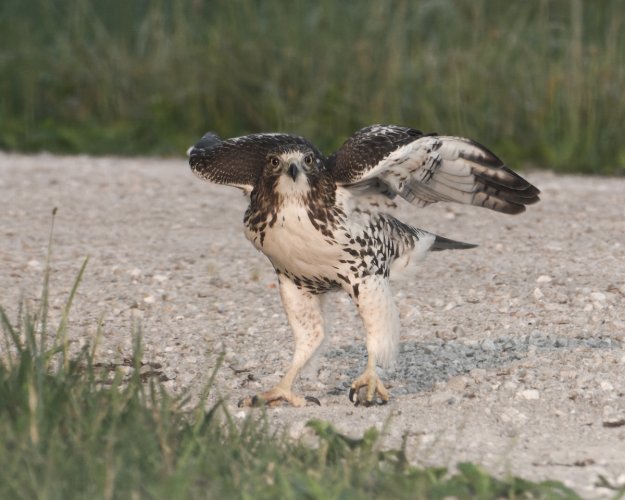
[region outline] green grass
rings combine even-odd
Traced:
[[[625,81],[625,4],[620,0],[537,0],[533,2],[501,2],[497,0],[373,1],[181,0],[177,2],[126,0],[56,2],[52,0],[4,0],[0,6],[0,148],[33,151],[178,155],[209,128],[226,137],[256,131],[279,130],[305,134],[328,152],[357,128],[376,122],[405,124],[440,133],[466,135],[487,144],[511,165],[531,164],[556,170],[592,173],[625,173],[625,143],[622,138],[625,108],[622,104]]]
[[[454,475],[441,468],[415,468],[407,462],[405,449],[382,450],[379,434],[373,427],[357,440],[338,433],[328,422],[312,421],[307,424],[317,437],[317,447],[287,437],[286,432],[269,430],[262,411],[241,422],[234,421],[220,402],[207,408],[206,397],[190,408],[188,398],[169,396],[156,378],[141,377],[141,337],[136,334],[131,375],[106,373],[109,368],[93,363],[97,342],[72,355],[67,340],[69,310],[87,262],[81,268],[58,325],[51,325],[48,316],[50,260],[49,255],[40,302],[33,312],[23,304],[15,321],[0,307],[3,348],[0,363],[0,498],[22,499],[201,498],[302,498],[315,499],[346,498],[578,498],[574,492],[557,482],[534,483],[518,478],[496,479],[474,464],[460,464]]]

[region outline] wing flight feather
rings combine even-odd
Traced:
[[[198,176],[212,182],[233,186],[247,191],[251,191],[262,172],[269,152],[281,148],[287,147],[291,144],[296,145],[305,145],[316,151],[314,147],[304,138],[287,134],[275,133],[266,133],[254,134],[223,140],[214,133],[208,131],[189,151],[189,163],[193,172]]]
[[[375,125],[358,131],[343,144],[339,150],[329,157],[327,165],[337,183],[357,192],[362,192],[364,187],[376,189],[390,197],[395,194],[420,207],[438,201],[449,201],[486,207],[496,211],[513,214],[525,211],[525,206],[539,201],[539,190],[523,178],[505,166],[499,158],[482,145],[468,139],[448,136],[426,135],[417,130],[390,125]]]

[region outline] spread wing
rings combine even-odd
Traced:
[[[277,133],[268,133],[254,134],[223,140],[214,133],[208,132],[188,151],[190,167],[195,174],[211,182],[233,186],[250,192],[253,188],[261,174],[267,160],[268,153],[277,149],[287,147],[291,144],[298,145],[305,145],[315,151],[317,150],[305,139],[301,137]]]
[[[373,125],[357,132],[344,143],[328,160],[328,166],[336,182],[359,194],[383,193],[390,198],[398,195],[412,203],[422,206],[438,201],[450,201],[486,207],[501,212],[515,214],[525,210],[525,205],[538,202],[540,190],[504,165],[502,161],[485,147],[469,139],[424,134],[417,130],[391,125]]]

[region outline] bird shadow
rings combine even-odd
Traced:
[[[588,349],[619,350],[623,348],[622,342],[607,336],[580,338],[573,338],[551,335],[536,331],[528,335],[516,336],[506,335],[477,342],[467,342],[459,340],[444,341],[440,339],[402,342],[399,348],[399,355],[394,369],[383,372],[382,376],[395,395],[413,394],[428,390],[438,382],[444,382],[455,376],[469,373],[476,369],[496,369],[528,357],[528,352],[545,353],[583,348]],[[332,394],[341,394],[348,390],[350,384],[364,369],[367,357],[364,345],[345,345],[332,348],[325,352],[323,361],[326,366],[335,364],[340,359],[359,360],[343,368],[341,380],[328,392]]]

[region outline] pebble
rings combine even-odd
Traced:
[[[541,300],[544,296],[544,295],[540,288],[536,287],[533,292],[533,297],[534,295],[535,300]]]
[[[590,298],[594,301],[599,302],[603,302],[606,300],[606,296],[604,293],[600,292],[593,292],[590,294]]]
[[[510,391],[510,392],[514,391],[518,388],[518,384],[511,380],[506,380],[501,386],[502,391],[503,390]]]
[[[437,298],[430,302],[435,307],[440,308],[444,307],[445,304],[443,300],[439,298]]]
[[[600,382],[600,387],[603,391],[608,392],[614,390],[614,386],[609,382],[604,380]]]
[[[448,380],[447,385],[448,388],[454,391],[461,391],[465,389],[468,384],[469,380],[466,376],[459,375],[451,378]]]
[[[437,330],[435,333],[436,337],[443,340],[447,341],[450,340],[454,340],[458,338],[458,327],[454,327],[451,331],[449,330]]]
[[[493,341],[493,340],[489,339],[485,339],[481,344],[481,348],[483,351],[490,352],[497,350],[497,347]]]
[[[540,275],[536,280],[537,283],[547,283],[551,282],[553,278],[547,275]]]
[[[517,395],[521,398],[527,400],[536,400],[540,399],[540,394],[538,390],[534,389],[529,389],[522,391]]]
[[[502,422],[506,424],[524,425],[529,419],[525,414],[514,408],[510,407],[505,409],[500,413],[499,417]]]

